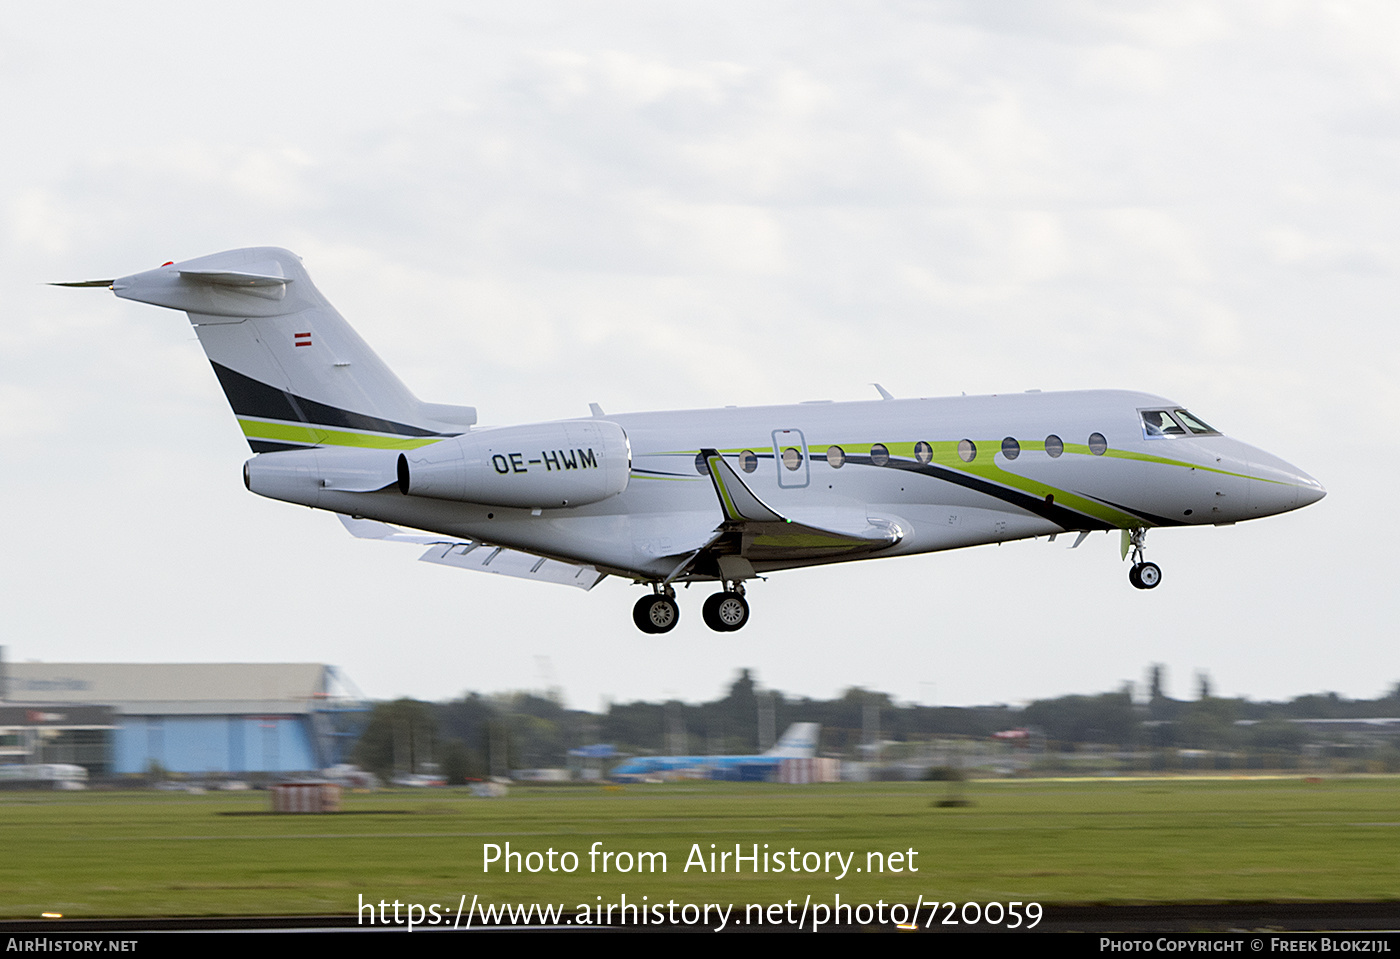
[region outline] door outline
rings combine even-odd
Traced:
[[[779,429],[772,432],[773,447],[778,484],[779,488],[806,488],[810,482],[810,457],[802,430],[795,429]],[[788,446],[798,449],[802,458],[799,470],[787,470],[782,461],[782,450]]]

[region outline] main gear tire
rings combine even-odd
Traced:
[[[675,600],[659,593],[642,597],[634,606],[633,613],[634,623],[643,633],[654,634],[669,632],[678,622],[680,615],[679,607]]]
[[[702,612],[706,625],[718,632],[727,632],[739,630],[747,623],[749,616],[749,607],[743,596],[735,592],[726,591],[712,595],[706,600]]]

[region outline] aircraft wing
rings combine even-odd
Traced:
[[[413,543],[430,547],[419,557],[420,561],[544,582],[563,584],[589,590],[608,575],[591,566],[550,559],[522,551],[492,546],[476,541],[406,532],[388,524],[336,514],[346,528],[354,537],[387,541]]]
[[[862,514],[857,521],[838,527],[817,526],[787,517],[766,504],[748,487],[729,463],[714,449],[702,450],[724,517],[716,532],[722,535],[713,543],[716,548],[733,552],[752,562],[777,561],[856,554],[884,549],[897,543],[903,534],[896,524],[870,520]]]

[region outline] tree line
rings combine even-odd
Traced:
[[[749,670],[742,669],[723,697],[697,705],[677,701],[614,703],[601,713],[566,708],[557,695],[523,692],[485,696],[475,693],[438,704],[406,698],[373,706],[353,754],[359,765],[385,778],[434,766],[451,782],[508,774],[513,770],[569,766],[571,749],[609,743],[621,754],[727,755],[762,752],[794,721],[822,724],[820,754],[856,758],[860,745],[876,741],[901,743],[953,737],[982,739],[1004,730],[1022,729],[1046,748],[1071,750],[1090,743],[1124,749],[1244,749],[1295,752],[1303,748],[1311,735],[1295,719],[1355,719],[1400,716],[1400,682],[1377,700],[1350,700],[1331,693],[1305,695],[1282,703],[1214,696],[1207,676],[1199,676],[1195,700],[1178,700],[1165,695],[1162,666],[1153,666],[1145,696],[1135,699],[1129,685],[1115,692],[1037,700],[1022,708],[1003,704],[957,708],[898,703],[889,694],[853,687],[831,701],[798,697],[760,688]]]

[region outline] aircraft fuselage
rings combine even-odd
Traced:
[[[716,527],[715,495],[709,477],[696,466],[699,449],[714,446],[755,493],[784,516],[825,528],[858,529],[874,520],[898,526],[898,541],[873,556],[907,555],[1079,530],[1225,524],[1287,511],[1317,500],[1323,493],[1318,482],[1275,456],[1218,433],[1144,438],[1140,411],[1182,409],[1168,399],[1138,392],[1098,390],[736,408],[610,415],[602,418],[623,427],[632,453],[627,489],[600,503],[557,510],[514,509],[402,496],[395,492],[325,495],[318,505],[451,536],[484,540],[645,579],[670,573],[675,557],[702,546]],[[759,572],[855,557],[754,558]],[[553,468],[521,457],[523,471]],[[1090,443],[1095,433],[1105,440],[1101,454]]]

